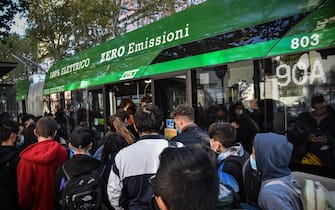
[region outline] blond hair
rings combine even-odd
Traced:
[[[133,143],[135,138],[132,133],[128,130],[124,122],[122,122],[120,118],[114,115],[110,116],[109,115],[108,124],[109,128],[110,126],[110,131],[117,133],[123,137],[129,145]]]

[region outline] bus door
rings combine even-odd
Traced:
[[[154,95],[153,100],[154,104],[158,106],[163,111],[165,122],[165,129],[164,131],[165,135],[168,139],[176,135],[175,130],[169,130],[174,128],[173,120],[170,116],[171,111],[172,112],[174,108],[180,104],[187,104],[191,105],[191,100],[188,100],[188,96],[191,96],[191,93],[187,94],[188,84],[187,79],[188,77],[186,73],[181,75],[173,76],[168,78],[158,79],[154,79]]]
[[[164,114],[164,118],[169,118],[171,112],[177,105],[186,103],[186,75],[182,75],[178,76],[175,76],[170,78],[155,80],[154,83],[154,93],[155,91],[154,97],[154,101],[156,106],[160,107]]]
[[[97,141],[98,145],[101,141],[104,135],[105,129],[105,115],[104,94],[104,90],[103,88],[100,88],[96,89],[88,89],[87,93],[88,115],[88,121],[90,125],[96,132],[96,138],[98,142]]]

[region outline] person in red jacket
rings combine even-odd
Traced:
[[[20,159],[17,170],[18,184],[18,195],[20,207],[24,210],[54,210],[53,199],[54,182],[56,169],[68,159],[68,152],[64,147],[53,139],[56,133],[57,123],[52,117],[43,117],[37,121],[36,128],[34,132],[38,138],[38,142],[29,146],[21,152]]]

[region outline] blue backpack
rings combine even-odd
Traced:
[[[238,196],[237,192],[239,191],[239,187],[237,182],[233,176],[225,172],[223,172],[224,161],[222,161],[218,168],[219,184],[220,184],[219,189],[218,202],[216,210],[226,210],[231,209],[235,206],[238,201]]]

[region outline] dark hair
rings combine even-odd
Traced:
[[[102,163],[106,163],[110,160],[114,160],[116,154],[123,148],[129,145],[122,136],[116,133],[110,132],[104,138],[104,145],[102,153],[101,161]]]
[[[152,102],[151,97],[147,96],[144,96],[141,100],[141,101],[139,102],[148,104]]]
[[[19,127],[18,123],[12,120],[6,120],[1,122],[0,123],[0,141],[1,143],[5,141],[10,137],[11,133],[16,133],[16,135],[19,131]]]
[[[236,130],[233,126],[228,123],[224,122],[215,122],[215,123],[210,124],[208,132],[211,139],[212,139],[215,141],[219,141],[224,147],[228,148],[234,145],[236,140]]]
[[[135,125],[139,133],[146,132],[159,132],[164,119],[163,118],[163,113],[157,106],[149,104],[142,107],[139,107],[134,116]]]
[[[244,109],[245,109],[245,108],[242,102],[240,101],[237,102],[233,104],[233,108],[234,110],[238,107]]]
[[[222,111],[226,113],[228,112],[227,108],[225,108],[227,107],[222,104],[218,104],[215,108],[215,112],[219,112]]]
[[[154,188],[154,194],[157,196],[161,196],[168,209],[177,210],[212,210],[216,209],[219,189],[219,182],[216,168],[208,154],[202,148],[192,147],[187,147],[177,148],[167,147],[160,155],[160,165],[156,177],[152,181]]]
[[[124,121],[128,120],[129,116],[128,112],[124,110],[120,109],[118,110],[117,111],[115,115],[120,118],[121,121],[126,122]]]
[[[23,124],[27,121],[31,119],[34,121],[35,121],[36,117],[34,115],[30,114],[24,114],[22,118],[22,122]]]
[[[70,141],[71,145],[77,148],[82,149],[80,148],[85,148],[89,146],[89,144],[93,142],[95,136],[94,132],[90,129],[85,127],[76,127],[72,132],[70,136]]]
[[[47,138],[48,137],[53,137],[57,128],[57,124],[56,120],[51,117],[43,117],[39,119],[36,124],[36,131],[37,135]]]
[[[134,102],[129,98],[122,98],[120,104],[120,109],[124,109],[127,105],[128,107],[126,111],[130,114],[135,114],[136,110],[136,106]]]
[[[311,103],[312,108],[314,104],[317,103],[324,103],[325,102],[324,98],[322,94],[316,94],[312,97],[311,102]]]
[[[194,108],[191,106],[183,104],[178,105],[171,113],[171,116],[172,118],[178,116],[184,116],[188,118],[189,120],[193,120],[195,119]]]

